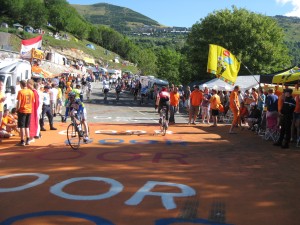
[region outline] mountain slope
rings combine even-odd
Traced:
[[[283,29],[285,34],[285,40],[295,42],[293,41],[300,42],[300,18],[298,17],[292,17],[280,16],[276,16],[274,17],[273,17]]]
[[[106,3],[99,3],[97,4],[89,5],[85,5],[73,4],[72,6],[86,19],[93,24],[100,24],[109,26],[114,28],[118,31],[131,30],[129,29],[133,28],[141,27],[145,25],[150,26],[161,26],[158,22],[150,18],[132,10],[127,8],[113,5]],[[285,34],[285,41],[300,42],[300,18],[296,17],[278,16],[273,17],[284,30]]]
[[[130,26],[142,26],[146,25],[151,26],[161,26],[158,22],[147,17],[130,9],[105,3],[97,3],[99,4],[88,5],[84,5],[72,4],[73,7],[86,19],[93,24],[97,24],[106,25],[116,29],[117,30],[130,30]]]

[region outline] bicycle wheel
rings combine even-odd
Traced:
[[[167,127],[166,122],[165,116],[164,118],[163,116],[161,127],[162,135],[165,136],[166,134]]]
[[[162,135],[165,136],[166,134],[167,127],[166,122],[164,122],[163,127]]]
[[[68,143],[72,149],[77,150],[79,148],[80,144],[80,139],[81,139],[77,130],[73,123],[72,123],[68,126],[67,131],[67,135]]]

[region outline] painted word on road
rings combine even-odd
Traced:
[[[100,200],[110,198],[118,194],[123,191],[124,186],[119,182],[115,180],[110,178],[100,177],[79,177],[75,178],[71,178],[54,185],[50,189],[50,193],[65,199],[74,200]],[[182,184],[167,182],[149,181],[141,188],[129,199],[124,203],[127,205],[137,205],[141,203],[146,196],[156,196],[161,198],[163,207],[168,210],[175,209],[176,207],[174,198],[193,196],[196,194],[196,191],[192,188],[186,185]],[[88,180],[98,182],[103,182],[110,185],[111,187],[108,192],[97,195],[75,195],[67,193],[63,190],[66,186],[71,184],[75,182],[86,181]],[[19,174],[13,174],[2,176],[0,177],[0,181],[6,179],[15,177],[28,176],[34,176],[38,178],[34,181],[20,186],[7,188],[0,188],[0,194],[3,193],[21,191],[40,185],[49,179],[49,175],[40,173],[21,173]],[[181,190],[181,192],[170,193],[158,192],[151,192],[157,186],[164,186],[175,187]]]

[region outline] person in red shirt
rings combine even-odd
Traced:
[[[168,124],[169,117],[168,114],[169,116],[170,100],[170,94],[165,86],[163,86],[161,90],[161,91],[158,92],[156,99],[156,107],[158,107],[158,113],[160,114],[161,109],[165,106],[166,108],[166,120]],[[161,124],[161,117],[159,121]]]

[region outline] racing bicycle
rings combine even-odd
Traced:
[[[88,137],[88,133],[85,129],[85,127],[82,120],[81,119],[81,115],[75,111],[74,111],[70,117],[71,117],[71,123],[68,125],[67,132],[68,145],[74,150],[75,150],[79,149],[80,145],[82,142],[82,141],[86,143]]]
[[[168,128],[168,122],[166,118],[167,106],[163,106],[160,112],[160,127],[162,135],[165,136],[166,134],[166,132]]]

